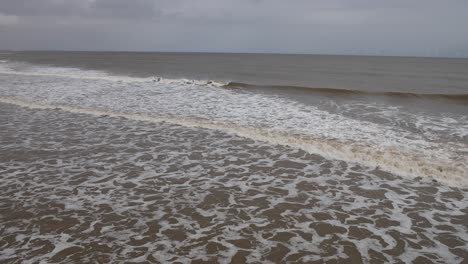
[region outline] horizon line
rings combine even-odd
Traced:
[[[320,56],[353,56],[360,57],[358,56],[369,57],[395,57],[416,58],[455,59],[468,59],[468,55],[462,56],[450,56],[446,55],[440,56],[414,55],[399,55],[377,54],[369,54],[371,53],[364,54],[336,53],[298,53],[290,52],[292,53],[278,52],[251,52],[217,51],[166,51],[162,50],[158,51],[154,50],[153,51],[149,50],[98,50],[100,49],[93,50],[81,49],[83,50],[75,49],[23,49],[19,50],[5,49],[0,49],[0,52],[81,52],[124,53],[171,53],[204,54],[230,54],[273,55],[297,55]]]

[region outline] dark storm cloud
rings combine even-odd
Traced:
[[[467,55],[468,37],[464,28],[468,23],[468,0],[392,0],[314,0],[173,0],[0,0],[0,48],[19,49],[43,49],[156,50],[261,52],[389,54],[408,55]]]

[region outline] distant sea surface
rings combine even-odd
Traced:
[[[1,52],[0,57],[0,217],[5,228],[0,232],[0,260],[28,259],[35,261],[91,260],[97,255],[103,262],[136,261],[180,261],[188,264],[201,256],[221,262],[331,261],[338,259],[379,263],[391,260],[456,263],[467,259],[468,226],[468,59],[302,55],[178,53],[87,52]]]

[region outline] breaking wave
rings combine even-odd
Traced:
[[[316,93],[328,94],[335,95],[363,95],[384,96],[404,98],[411,98],[434,99],[442,99],[458,101],[463,102],[468,102],[468,94],[435,94],[419,93],[397,92],[390,91],[388,92],[375,92],[359,90],[346,89],[328,88],[306,87],[297,86],[281,85],[260,85],[237,82],[230,82],[223,87],[232,88],[240,88],[255,89],[259,88],[264,89],[273,89],[294,90],[298,90],[303,92]]]
[[[378,123],[350,118],[338,112],[328,112],[311,105],[302,104],[279,96],[250,92],[251,89],[260,88],[298,89],[309,92],[353,95],[380,94],[351,90],[281,86],[262,86],[232,82],[226,83],[207,80],[173,79],[154,76],[145,78],[114,75],[101,71],[66,68],[9,62],[0,64],[0,102],[36,109],[58,109],[70,112],[154,122],[167,122],[183,126],[212,129],[274,144],[287,145],[329,158],[358,163],[370,167],[374,167],[406,177],[422,177],[428,180],[434,179],[451,186],[468,187],[468,160],[466,143],[468,126],[467,117],[413,115],[390,107],[375,105],[340,105],[344,108],[369,109],[376,118],[397,118],[399,123],[409,123],[408,129],[391,122]],[[387,92],[379,95],[405,97],[438,98],[467,101],[468,95],[419,94]],[[247,93],[239,92],[235,89],[222,89],[218,88],[246,88]]]
[[[44,76],[70,78],[97,80],[102,80],[128,82],[148,82],[166,84],[171,84],[209,86],[228,88],[261,89],[289,91],[299,91],[312,94],[314,93],[338,96],[348,96],[352,95],[359,96],[384,96],[398,98],[416,98],[437,100],[441,99],[448,100],[460,103],[468,103],[468,93],[462,93],[456,94],[450,93],[445,94],[439,93],[418,93],[391,91],[384,91],[380,92],[338,88],[326,87],[313,87],[286,85],[278,85],[274,84],[268,85],[253,84],[240,82],[213,80],[203,80],[180,78],[167,78],[159,76],[143,77],[134,77],[110,74],[104,71],[92,70],[84,70],[76,68],[71,68],[48,66],[41,66],[17,62],[12,62],[5,60],[0,60],[0,74],[7,74],[33,76]],[[21,65],[19,71],[17,65]]]

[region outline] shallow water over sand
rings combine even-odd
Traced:
[[[160,122],[146,122],[106,116],[99,117],[56,110],[33,110],[0,103],[0,262],[7,262],[92,262],[171,262],[192,263],[215,262],[226,263],[331,262],[341,260],[351,263],[413,262],[422,263],[459,263],[468,260],[468,191],[450,187],[426,180],[409,180],[372,168],[325,158],[289,147],[248,139],[216,130],[186,127]]]

